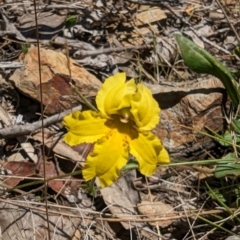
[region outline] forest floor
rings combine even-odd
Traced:
[[[240,3],[235,0],[200,0],[192,1],[178,0],[172,1],[146,0],[59,0],[31,1],[0,0],[0,178],[0,240],[55,239],[61,240],[70,239],[116,239],[209,240],[239,240],[240,236],[238,211],[240,192],[237,169],[232,172],[236,176],[229,176],[221,171],[221,179],[216,173],[216,161],[232,154],[238,159],[238,146],[231,144],[223,144],[210,136],[216,134],[223,135],[237,114],[231,105],[221,81],[211,75],[200,75],[189,70],[182,59],[174,37],[174,33],[181,33],[206,50],[227,66],[238,80],[240,63],[238,55],[239,41],[239,25]],[[118,181],[109,187],[100,188],[97,183],[93,186],[94,194],[88,190],[81,174],[81,168],[93,145],[83,144],[71,148],[61,140],[66,132],[62,123],[63,117],[75,110],[88,109],[76,93],[75,89],[92,102],[105,79],[118,72],[125,72],[128,78],[136,78],[150,88],[161,109],[161,119],[154,132],[161,140],[171,156],[171,163],[168,167],[158,168],[154,176],[146,178],[135,170],[124,172]]]

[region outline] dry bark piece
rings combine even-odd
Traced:
[[[90,97],[95,96],[101,85],[101,83],[97,78],[70,58],[69,60],[69,64],[71,71],[71,80],[69,71],[67,57],[63,54],[52,50],[40,49],[40,59],[43,96],[43,103],[45,107],[45,114],[52,114],[60,112],[66,109],[70,109],[80,103],[75,98],[75,101],[72,97],[77,97],[70,84],[71,81],[79,92],[80,91],[85,97]],[[21,61],[25,64],[25,68],[17,69],[9,79],[14,82],[15,86],[24,94],[40,102],[40,82],[38,68],[38,51],[36,47],[31,47],[26,55],[22,54],[20,57]],[[62,99],[63,95],[71,96],[66,99]]]
[[[14,36],[19,40],[25,42],[26,42],[26,40],[22,35],[16,28],[14,24],[10,22],[3,12],[1,10],[0,17],[0,35],[1,37],[6,36]]]
[[[173,221],[170,217],[172,217],[177,216],[177,215],[171,205],[167,204],[164,203],[160,201],[154,202],[147,201],[143,201],[137,206],[140,213],[144,215],[149,219],[159,218],[163,217],[164,218],[163,220],[154,222],[150,221],[148,222],[151,226],[155,226],[166,227],[173,223],[174,219]]]
[[[157,135],[161,139],[168,150],[171,156],[177,159],[197,159],[206,157],[208,150],[215,146],[214,140],[200,133],[201,131],[209,133],[209,129],[215,132],[223,132],[225,127],[224,115],[223,110],[223,106],[226,102],[226,92],[221,82],[216,78],[211,76],[196,83],[189,82],[184,86],[180,87],[174,86],[148,85],[151,89],[161,108],[161,121],[155,130]]]
[[[61,31],[62,31],[65,26],[66,15],[59,15],[52,12],[41,12],[37,14],[38,18],[38,29],[39,39],[50,39]],[[21,32],[26,38],[35,39],[37,38],[36,29],[35,14],[28,13],[23,15],[18,19],[19,21],[19,27],[18,27]]]

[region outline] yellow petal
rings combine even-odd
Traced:
[[[89,154],[89,155],[85,164],[82,171],[84,179],[88,181],[95,177],[99,178],[101,186],[104,187],[111,185],[112,183],[116,181],[120,174],[122,167],[126,165],[129,153],[128,149],[127,136],[121,134],[116,130],[112,130],[110,133],[95,143],[93,152]]]
[[[139,169],[142,174],[148,176],[150,176],[155,173],[156,168],[157,164],[162,163],[162,160],[165,164],[169,163],[169,159],[168,155],[166,151],[163,147],[160,141],[154,134],[150,132],[146,132],[142,133],[140,132],[137,138],[133,139],[130,143],[130,152],[137,160],[139,164]],[[159,159],[162,157],[163,159]]]
[[[162,150],[161,150],[159,155],[158,156],[158,164],[169,164],[170,162],[170,158],[168,153],[166,149],[163,147]]]
[[[131,112],[134,118],[135,123],[136,123],[140,130],[150,130],[152,129],[159,123],[160,119],[159,114],[160,116],[160,109],[158,104],[154,98],[153,97],[151,92],[147,87],[140,83],[137,86],[138,91],[137,92],[132,98],[131,107],[132,105]]]
[[[104,106],[105,99],[107,94],[114,88],[125,83],[126,79],[126,73],[122,72],[124,73],[118,73],[114,75],[107,78],[102,85],[96,97],[96,103],[100,112],[105,113]]]
[[[87,111],[79,112],[81,111],[77,111],[63,118],[63,123],[68,129],[68,133],[64,136],[64,140],[68,145],[73,146],[84,142],[88,143],[92,143],[96,141],[102,137],[107,133],[111,130],[110,129],[105,123],[106,123],[106,119],[104,118],[98,113],[91,111]]]
[[[117,114],[117,111],[122,108],[129,107],[130,107],[130,102],[131,96],[135,93],[136,89],[136,85],[134,79],[129,80],[131,81],[126,82],[126,74],[124,73],[118,73],[106,79],[98,93],[96,97],[96,100],[97,106],[100,112],[106,116],[108,115]]]

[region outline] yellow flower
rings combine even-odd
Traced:
[[[83,143],[95,143],[93,151],[88,156],[82,171],[84,179],[88,181],[98,176],[102,187],[109,186],[119,177],[121,169],[125,166],[128,160],[129,154],[133,155],[139,163],[139,169],[141,173],[147,176],[154,174],[157,164],[168,164],[170,160],[167,152],[158,138],[151,131],[159,122],[160,109],[157,102],[154,99],[149,89],[142,84],[136,84],[134,79],[126,81],[126,73],[119,73],[106,79],[96,97],[96,102],[99,112],[89,111],[91,110],[81,112],[77,111],[65,117],[63,121],[64,125],[68,128],[68,132],[64,138],[65,142],[71,146]]]

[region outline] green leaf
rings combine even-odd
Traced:
[[[132,159],[130,159],[127,163],[121,170],[121,171],[125,171],[129,170],[138,169],[139,167],[139,166],[138,162]]]
[[[222,137],[221,135],[221,139],[218,140],[218,141],[221,145],[226,147],[228,146],[232,146],[232,142],[233,142],[232,138],[232,134],[228,131],[226,131]]]
[[[77,16],[73,15],[69,15],[66,20],[66,27],[69,27],[67,28],[74,26],[76,24],[77,20]]]
[[[85,183],[87,184],[83,185],[82,184],[82,188],[90,195],[94,197],[98,196],[97,195],[97,187],[95,186],[95,182],[96,178],[93,178],[93,179]]]
[[[223,160],[219,162],[218,162],[216,167],[215,172],[214,174],[216,178],[219,178],[224,177],[229,175],[233,175],[238,176],[240,175],[240,163],[238,163],[238,159],[235,157],[234,153],[230,153],[221,159]]]
[[[239,58],[240,56],[240,45],[238,45],[234,48],[233,53],[236,54]]]
[[[225,203],[227,202],[226,198],[225,197],[221,191],[222,190],[216,189],[211,189],[213,190],[208,192],[208,193],[211,198],[215,200],[219,200]]]
[[[235,132],[239,134],[240,134],[240,119],[233,119],[231,123],[231,124],[233,127]]]
[[[23,53],[27,54],[28,52],[29,47],[30,49],[30,44],[29,43],[25,43],[21,45],[21,46]]]
[[[225,87],[227,92],[235,107],[239,106],[238,105],[240,100],[240,96],[237,89],[237,84],[235,80],[228,69],[219,61],[206,51],[198,46],[193,42],[180,34],[175,34],[175,37],[181,52],[183,58],[187,66],[193,71],[198,72],[196,73],[210,74],[220,79]]]

